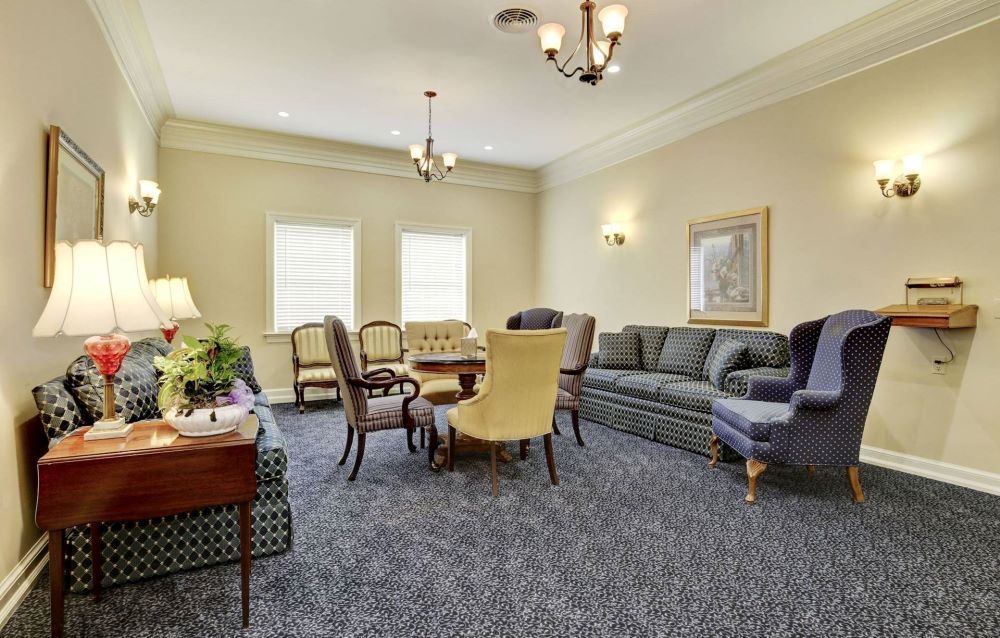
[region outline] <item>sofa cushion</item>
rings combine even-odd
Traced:
[[[114,377],[116,414],[128,423],[160,417],[160,412],[157,405],[158,385],[158,377],[147,351],[142,348],[127,354],[123,360],[120,368]],[[102,418],[104,410],[103,398],[104,390],[104,380],[91,359],[87,356],[79,356],[68,368],[66,374],[68,388],[85,413],[85,422],[89,424]]]
[[[656,370],[660,372],[679,374],[694,378],[701,378],[707,355],[715,336],[715,330],[703,328],[679,327],[670,329],[666,337],[657,365]]]
[[[776,332],[757,330],[726,328],[717,329],[717,339],[722,338],[734,339],[748,345],[746,365],[753,367],[781,367],[789,365],[789,345],[787,336]]]
[[[658,361],[669,329],[667,327],[653,326],[627,325],[622,330],[623,333],[638,333],[640,338],[641,364],[642,369],[652,371],[656,370]]]
[[[236,362],[235,366],[236,375],[246,383],[253,393],[260,393],[262,389],[255,376],[254,366],[249,346],[242,346],[243,356]]]
[[[713,344],[712,349],[706,361],[707,378],[716,389],[724,389],[724,383],[729,374],[742,366],[748,347],[742,342],[727,338],[717,337]]]
[[[44,433],[49,441],[50,446],[66,435],[87,423],[87,418],[65,384],[65,377],[60,377],[35,387],[32,391],[36,406],[39,411]]]
[[[742,432],[750,439],[761,442],[769,440],[771,425],[772,421],[788,412],[789,407],[788,403],[781,403],[735,399],[725,399],[714,402],[712,409],[713,417],[721,420],[732,427]]]
[[[643,370],[621,370],[598,368],[590,367],[584,373],[583,386],[608,391],[613,391],[615,382],[622,377],[645,374]]]
[[[599,367],[606,369],[633,370],[641,369],[640,342],[640,336],[636,333],[600,333],[599,338]]]
[[[731,395],[712,386],[711,382],[706,380],[695,380],[669,384],[662,387],[659,392],[658,400],[663,403],[691,410],[708,413],[712,408],[712,400],[731,397]]]
[[[612,386],[614,391],[627,396],[654,401],[658,400],[659,392],[662,387],[670,383],[690,381],[690,377],[682,375],[663,373],[642,373],[642,374],[626,376],[617,378]]]

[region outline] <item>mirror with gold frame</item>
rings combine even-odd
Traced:
[[[54,279],[54,250],[56,242],[62,240],[103,239],[103,218],[105,171],[57,125],[51,125],[49,138],[46,205],[44,236],[44,257],[43,282],[45,287],[51,287]]]

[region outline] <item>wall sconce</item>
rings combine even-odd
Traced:
[[[884,197],[888,198],[897,195],[903,197],[908,197],[913,195],[919,190],[921,182],[919,175],[922,164],[922,156],[916,155],[910,155],[903,158],[903,175],[895,175],[896,160],[879,160],[874,162],[876,180]]]
[[[140,192],[140,196],[144,203],[139,202],[134,195],[130,195],[129,200],[129,208],[131,214],[137,212],[144,217],[151,216],[156,207],[160,193],[161,193],[157,182],[149,180],[139,180]]]
[[[625,240],[625,235],[620,225],[615,223],[616,224],[606,224],[602,225],[602,231],[605,240],[608,246],[622,245]]]

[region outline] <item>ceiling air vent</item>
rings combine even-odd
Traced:
[[[509,7],[501,10],[494,15],[492,19],[492,23],[497,30],[506,33],[522,33],[530,31],[536,27],[539,21],[536,13],[528,9],[515,7]]]

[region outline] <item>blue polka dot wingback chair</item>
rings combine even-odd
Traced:
[[[770,464],[806,465],[811,474],[815,465],[846,466],[855,502],[864,502],[857,469],[863,430],[892,320],[866,310],[849,310],[801,324],[790,333],[791,369],[787,378],[751,377],[744,398],[716,400],[712,406],[711,468],[718,462],[718,442],[723,441],[747,459],[748,493],[745,500],[749,503],[756,501],[756,480]]]
[[[512,330],[537,330],[558,328],[562,326],[563,312],[548,308],[534,308],[519,312],[509,317],[506,324],[506,328]]]

